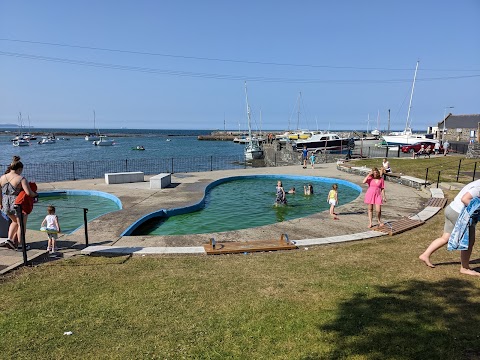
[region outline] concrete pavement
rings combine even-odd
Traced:
[[[278,239],[282,233],[287,233],[292,241],[301,241],[310,239],[331,238],[347,235],[354,239],[358,239],[357,233],[369,233],[366,208],[362,198],[367,187],[361,183],[364,177],[337,170],[337,164],[317,164],[315,169],[304,169],[300,166],[254,168],[208,172],[172,174],[172,187],[161,189],[150,189],[147,175],[144,182],[106,185],[104,179],[81,180],[39,184],[39,191],[66,190],[95,190],[113,194],[122,201],[123,209],[95,219],[88,224],[89,241],[90,245],[140,249],[160,247],[200,247],[208,242],[213,235],[218,242]],[[209,234],[162,236],[143,235],[139,236],[121,236],[122,232],[136,220],[149,213],[166,208],[176,208],[195,204],[203,198],[205,187],[211,182],[220,178],[255,174],[317,176],[341,179],[360,185],[363,190],[359,197],[350,203],[341,205],[336,209],[341,220],[334,222],[326,211],[302,218],[253,228]],[[391,221],[418,213],[430,197],[430,193],[394,183],[386,182],[387,203],[382,207],[382,220]],[[59,239],[59,247],[65,249],[59,253],[72,254],[85,247],[84,232],[82,228],[69,235],[62,235]],[[27,241],[33,248],[28,252],[43,250],[46,246],[45,234],[39,231],[27,230]],[[22,253],[0,248],[0,272],[2,264],[6,266],[17,258],[22,259]],[[326,194],[315,194],[315,196],[326,196]],[[273,181],[272,188],[276,185]]]

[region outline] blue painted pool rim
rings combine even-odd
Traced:
[[[39,197],[44,197],[65,195],[70,196],[96,196],[105,198],[110,200],[116,204],[120,208],[116,211],[124,209],[121,200],[117,197],[109,193],[99,191],[91,190],[53,190],[51,191],[42,191],[38,192]],[[70,232],[73,233],[78,230],[83,227],[83,225]],[[89,220],[89,222],[95,220],[103,214]]]
[[[132,236],[133,232],[140,226],[151,219],[169,217],[196,211],[204,207],[205,199],[209,191],[214,187],[223,183],[238,180],[260,178],[269,178],[277,180],[278,178],[285,179],[289,179],[311,181],[320,181],[331,184],[335,183],[344,185],[358,191],[360,196],[362,189],[359,185],[342,179],[313,176],[303,176],[278,174],[274,175],[268,174],[270,175],[252,175],[236,176],[221,178],[214,181],[207,185],[204,191],[203,198],[195,204],[189,206],[169,209],[160,209],[150,213],[140,218],[127,228],[120,236]]]

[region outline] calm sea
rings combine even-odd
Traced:
[[[115,140],[115,145],[98,147],[83,139],[92,129],[37,129],[32,130],[33,134],[50,132],[59,138],[63,138],[66,140],[59,140],[54,144],[38,144],[42,136],[38,136],[36,141],[31,141],[30,146],[20,147],[13,147],[11,140],[16,135],[16,130],[8,129],[3,129],[0,138],[0,164],[9,164],[13,155],[20,155],[24,164],[80,161],[89,160],[112,160],[135,159],[168,158],[174,158],[198,156],[217,156],[242,155],[244,147],[231,141],[213,141],[197,140],[198,135],[211,134],[210,130],[158,130],[136,129],[111,129],[101,132]],[[131,150],[138,145],[144,146],[146,151]]]

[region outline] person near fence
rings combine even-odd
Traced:
[[[314,166],[316,157],[314,153],[315,152],[312,152],[309,158],[310,160],[311,166],[313,170],[314,168]]]
[[[378,168],[373,168],[367,175],[362,182],[368,184],[368,188],[365,195],[364,203],[368,205],[368,216],[369,222],[368,229],[373,227],[372,219],[373,221],[373,208],[375,204],[375,208],[379,227],[384,225],[381,220],[381,207],[386,200],[384,180]]]
[[[62,231],[61,230],[59,223],[58,217],[55,212],[56,210],[54,206],[51,205],[47,207],[47,214],[41,224],[41,230],[46,232],[48,239],[47,250],[49,253],[53,253],[57,250],[56,245],[56,241],[58,237],[58,233]]]
[[[20,230],[19,221],[15,208],[15,201],[22,190],[30,197],[35,197],[39,195],[36,192],[32,190],[26,178],[21,175],[23,171],[23,164],[19,159],[19,157],[14,157],[13,162],[8,166],[9,171],[0,177],[1,195],[1,211],[9,217],[11,221],[8,232],[7,246],[12,249],[17,249],[20,237]],[[26,227],[27,216],[23,216],[23,223]]]
[[[446,140],[443,145],[444,152],[444,156],[446,156],[448,153],[449,148],[450,144],[449,144],[448,140]]]
[[[305,170],[307,167],[308,151],[306,145],[303,146],[302,155],[302,165]]]
[[[468,206],[471,200],[475,197],[480,197],[480,180],[476,180],[463,187],[461,191],[457,194],[452,202],[446,207],[444,212],[445,220],[443,235],[433,241],[419,257],[427,266],[434,268],[435,266],[431,263],[430,258],[433,253],[447,244],[460,214],[464,208]],[[470,233],[468,250],[461,251],[460,257],[461,261],[460,273],[468,275],[480,276],[480,273],[470,268],[469,264],[471,255],[475,241],[475,232],[473,228],[471,235]]]
[[[440,143],[437,141],[434,146],[434,151],[435,155],[438,155],[440,151]]]

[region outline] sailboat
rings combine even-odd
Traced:
[[[19,114],[18,120],[19,119],[20,130],[20,134],[18,135],[13,139],[12,140],[12,145],[16,147],[27,146],[29,146],[30,145],[29,140],[28,138],[25,138],[23,132],[22,134],[23,126],[23,121],[21,111]]]
[[[379,110],[378,109],[377,120],[377,127],[373,130],[371,132],[372,135],[378,137],[380,134],[379,126],[380,118]]]
[[[98,130],[95,125],[96,115],[94,110],[93,113],[94,116],[93,119],[94,126],[94,130],[96,130],[96,134],[95,132],[89,133],[86,137],[85,135],[85,140],[88,141],[99,141],[100,139],[100,134]]]
[[[398,146],[410,144],[413,144],[420,141],[431,142],[432,146],[437,140],[426,138],[426,135],[417,134],[413,134],[411,129],[410,116],[411,109],[414,90],[417,73],[419,62],[417,60],[414,76],[411,92],[406,122],[404,131],[397,133],[392,133],[388,135],[384,135],[383,138],[387,146]]]
[[[244,150],[246,160],[259,159],[263,157],[263,151],[258,140],[252,137],[251,126],[251,114],[250,109],[248,101],[247,85],[245,81],[246,108],[247,112],[248,128],[248,142],[246,143],[245,152]]]

